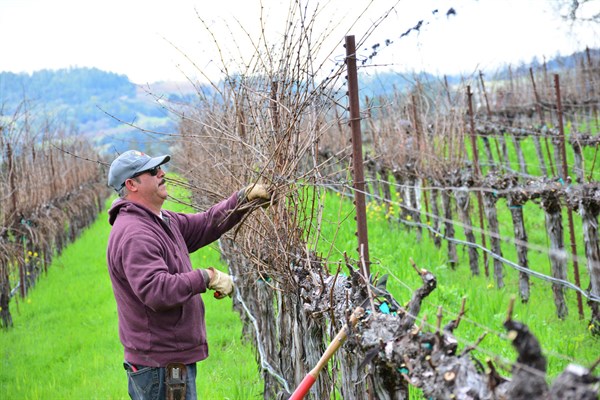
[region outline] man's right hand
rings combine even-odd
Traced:
[[[240,191],[240,195],[244,202],[246,201],[250,202],[257,199],[260,200],[260,205],[264,208],[268,207],[271,201],[273,194],[266,185],[255,183],[257,184],[252,184],[246,187]]]
[[[215,291],[215,298],[221,299],[227,296],[231,296],[233,292],[233,282],[232,277],[212,267],[207,268],[210,278],[207,288]]]

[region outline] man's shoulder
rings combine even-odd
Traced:
[[[121,207],[115,217],[112,230],[123,231],[129,232],[133,230],[141,229],[145,226],[157,225],[154,217],[146,210],[144,208],[133,203],[129,203],[128,205]]]

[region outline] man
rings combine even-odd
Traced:
[[[186,214],[163,210],[162,206],[168,195],[165,183],[165,172],[160,168],[171,159],[169,155],[151,157],[133,149],[122,154],[113,161],[108,172],[108,184],[120,194],[109,210],[109,221],[112,226],[107,249],[108,268],[117,305],[120,339],[124,347],[125,365],[128,377],[128,389],[131,399],[155,399],[176,398],[196,399],[196,363],[208,357],[208,346],[206,338],[204,305],[200,294],[213,289],[216,297],[221,298],[232,295],[233,285],[231,277],[213,268],[192,270],[189,254],[218,239],[241,220],[244,212],[234,211],[239,204],[257,199],[266,203],[272,197],[264,185],[252,185],[234,194],[202,213]]]

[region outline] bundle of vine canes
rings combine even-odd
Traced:
[[[364,306],[367,310],[354,328],[348,323],[348,336],[345,351],[362,354],[362,361],[358,367],[359,371],[370,368],[369,380],[379,399],[408,399],[408,385],[420,388],[427,399],[535,400],[542,399],[597,400],[600,392],[600,376],[592,374],[595,368],[600,362],[600,358],[589,368],[571,364],[549,385],[546,380],[546,361],[538,341],[525,324],[512,319],[514,297],[510,301],[504,326],[519,356],[512,368],[511,379],[500,375],[489,359],[485,365],[470,354],[484,338],[485,334],[480,337],[476,343],[458,352],[458,343],[453,334],[465,312],[465,298],[457,318],[441,328],[442,312],[438,308],[436,328],[433,332],[424,331],[425,319],[420,327],[415,324],[423,300],[437,287],[436,277],[429,271],[412,266],[422,279],[423,285],[415,291],[407,306],[403,307],[385,290],[386,276],[374,282],[366,282],[359,270],[346,263],[350,273],[348,277],[338,276],[330,282],[329,290],[318,290],[335,298],[334,302],[312,301],[312,312],[318,313],[326,310],[318,310],[319,304],[337,304],[336,314],[348,315],[348,304]]]

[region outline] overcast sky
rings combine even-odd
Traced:
[[[261,0],[216,0],[212,1],[190,0],[0,0],[0,71],[24,72],[71,67],[93,67],[126,75],[135,83],[149,83],[164,80],[185,80],[184,73],[193,75],[199,70],[212,75],[211,61],[216,57],[214,42],[198,17],[196,11],[209,26],[223,51],[239,54],[252,47],[246,37],[258,38]],[[365,42],[364,49],[388,39],[394,43],[382,50],[374,62],[388,65],[400,70],[424,70],[435,73],[452,74],[496,67],[508,63],[528,62],[535,56],[542,59],[600,46],[600,32],[598,26],[573,29],[557,19],[550,6],[555,0],[321,0],[300,0],[312,10],[318,5],[324,10],[317,16],[316,35],[326,31],[330,41],[325,46],[331,60],[338,60],[346,53],[342,45],[346,34],[354,35],[358,43],[373,24],[388,10],[395,6],[390,14],[371,34]],[[262,0],[269,39],[273,45],[282,39],[287,12],[294,1]],[[402,34],[420,21],[424,22],[421,28],[401,38]],[[357,24],[352,25],[367,5],[370,5]],[[592,7],[600,8],[600,0],[592,2]],[[456,14],[445,15],[451,7]],[[361,48],[365,56],[370,52]]]

